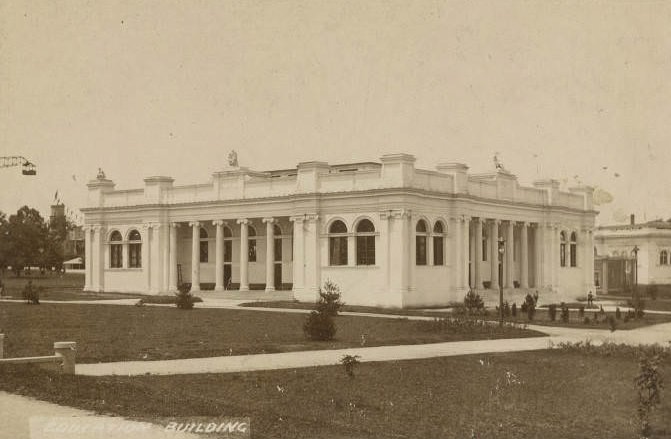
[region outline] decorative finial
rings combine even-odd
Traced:
[[[239,167],[237,153],[235,150],[231,150],[228,155],[228,163],[230,167]]]
[[[98,168],[98,172],[97,177],[98,180],[102,180],[106,179],[106,177],[104,171],[100,168]]]
[[[499,159],[498,155],[499,153],[497,151],[494,155],[493,159],[495,166],[496,171],[499,172],[499,171],[504,172],[508,172],[504,167],[500,160]]]

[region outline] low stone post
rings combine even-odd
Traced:
[[[3,358],[4,358],[4,341],[5,335],[1,333],[0,334],[0,359]]]
[[[65,374],[75,374],[76,345],[76,342],[55,342],[54,345],[55,355],[62,358],[61,372]]]

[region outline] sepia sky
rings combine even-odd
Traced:
[[[578,180],[610,191],[615,201],[600,208],[599,224],[627,221],[630,211],[640,219],[671,218],[671,25],[671,1],[502,1],[279,0],[271,1],[19,1],[0,1],[0,155],[23,155],[37,164],[38,177],[23,177],[18,168],[0,169],[0,210],[11,214],[23,204],[34,206],[47,215],[56,190],[71,209],[85,205],[87,183],[101,166],[119,188],[141,187],[147,175],[171,175],[180,184],[207,182],[212,171],[224,167],[229,150],[237,149],[240,165],[259,170],[293,167],[300,161],[320,160],[335,163],[376,160],[384,153],[405,152],[416,155],[418,167],[433,168],[439,160],[467,162],[473,172],[491,171],[493,153],[526,185],[536,178],[556,178],[570,186]]]

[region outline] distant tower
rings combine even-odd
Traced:
[[[60,218],[65,217],[65,205],[63,204],[53,204],[55,205],[51,205],[51,209],[50,220],[52,223],[56,218]]]

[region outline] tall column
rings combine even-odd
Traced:
[[[200,292],[200,222],[195,221],[188,224],[192,227],[192,256],[191,263],[192,267],[191,284],[191,292]]]
[[[150,262],[151,254],[150,256],[151,246],[151,224],[147,223],[142,225],[143,233],[143,239],[141,251],[141,263],[144,275],[145,275],[145,292],[150,292],[151,284],[151,266]]]
[[[293,271],[292,277],[294,298],[298,299],[302,295],[305,284],[304,281],[304,261],[305,257],[304,250],[304,215],[300,215],[289,218],[293,223],[293,263],[292,261]]]
[[[475,272],[475,289],[483,289],[482,278],[482,271],[481,267],[482,261],[482,253],[483,225],[482,218],[477,218],[475,224],[475,232],[474,261],[473,268]]]
[[[462,237],[461,228],[461,220],[457,217],[451,217],[449,228],[452,232],[450,235],[450,240],[452,245],[451,256],[451,270],[452,274],[451,276],[453,288],[455,291],[459,291],[462,284],[461,281],[462,270],[460,268],[462,258],[461,254],[462,250],[461,241]]]
[[[224,221],[220,220],[216,220],[212,222],[216,227],[215,263],[215,291],[218,292],[224,291],[224,272],[223,268],[224,254],[224,246],[223,231]]]
[[[556,291],[559,284],[559,269],[560,265],[559,250],[559,225],[553,222],[551,230],[551,234],[553,253],[553,263],[551,268],[552,276],[552,291]]]
[[[414,282],[417,266],[416,259],[417,251],[416,226],[415,222],[416,216],[413,218],[412,212],[408,211],[404,215],[407,221],[402,222],[405,228],[404,233],[406,244],[410,250],[406,266],[408,292],[411,294],[415,292],[415,280]]]
[[[603,294],[607,294],[608,292],[608,259],[606,258],[602,260],[602,278],[601,293]]]
[[[92,245],[91,234],[92,230],[91,226],[85,226],[83,227],[85,242],[85,258],[84,262],[85,270],[85,280],[84,291],[88,291],[92,290]]]
[[[389,236],[389,285],[390,292],[393,296],[392,302],[399,307],[403,306],[409,291],[408,276],[410,268],[415,262],[415,255],[409,250],[411,249],[409,236],[415,236],[409,232],[410,217],[411,211],[400,209],[390,211],[389,226],[390,231]]]
[[[534,239],[535,249],[534,254],[535,258],[534,273],[534,288],[539,289],[543,287],[544,283],[543,271],[544,261],[543,257],[544,249],[544,242],[543,223],[539,222],[535,224],[534,233]]]
[[[320,246],[319,217],[317,214],[307,214],[305,217],[305,270],[305,290],[311,299],[316,301],[318,297],[318,292],[321,286],[321,257]]]
[[[520,254],[520,287],[525,289],[529,287],[528,276],[529,278],[528,269],[529,265],[528,254],[528,222],[523,222],[520,231],[520,245],[521,249]]]
[[[266,283],[265,292],[271,292],[275,290],[274,283],[274,222],[275,222],[274,218],[263,218],[263,221],[266,225]]]
[[[162,258],[160,252],[160,233],[161,223],[153,223],[151,227],[150,268],[150,291],[153,295],[159,293],[161,288],[160,281],[161,283],[161,264]]]
[[[475,253],[476,245],[476,237],[474,221],[472,217],[469,227],[469,246],[470,250],[469,255],[470,277],[469,282],[469,286],[474,289],[476,288],[476,281],[475,270],[476,261]]]
[[[248,270],[249,249],[248,230],[249,219],[238,219],[237,222],[240,226],[240,284],[239,291],[249,291]]]
[[[584,264],[582,264],[582,267],[585,272],[586,283],[585,290],[588,291],[595,291],[594,278],[595,267],[594,266],[595,262],[594,257],[594,238],[593,231],[591,228],[586,230],[585,235],[585,241]]]
[[[493,220],[489,223],[490,225],[490,252],[491,258],[490,262],[491,266],[491,289],[495,289],[495,290],[499,288],[499,260],[498,243],[499,235],[498,231],[500,222],[500,220]]]
[[[514,254],[515,250],[514,233],[514,221],[508,221],[506,229],[507,235],[506,240],[505,259],[506,265],[505,288],[513,288],[514,284],[513,282],[514,278]]]
[[[178,284],[177,261],[177,228],[179,227],[179,223],[170,223],[169,252],[169,292],[174,293],[177,291]]]
[[[383,281],[382,290],[384,294],[390,294],[390,252],[391,212],[380,213],[380,249],[376,253],[376,263],[381,269],[383,273]]]
[[[462,231],[461,229],[462,237],[461,242],[462,246],[461,255],[462,253],[461,276],[461,287],[462,291],[467,291],[469,287],[469,255],[470,253],[469,248],[470,240],[469,236],[470,228],[469,224],[470,220],[470,216],[464,216],[460,219]]]

